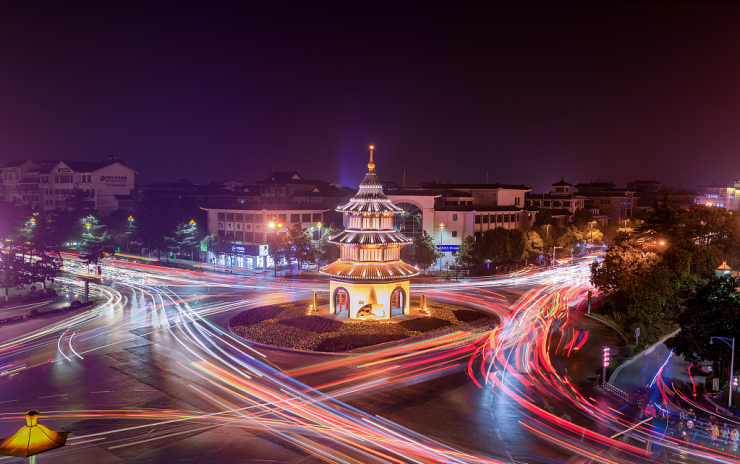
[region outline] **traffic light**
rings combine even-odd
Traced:
[[[604,348],[603,346],[603,357],[602,378],[602,385],[607,383],[606,382],[606,370],[609,365],[610,361],[610,348],[605,346]]]

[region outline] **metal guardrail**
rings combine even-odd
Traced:
[[[629,402],[629,395],[625,392],[612,385],[607,382],[603,383],[603,388],[626,402]]]

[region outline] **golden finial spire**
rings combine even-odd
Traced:
[[[370,160],[368,164],[369,172],[375,172],[375,164],[373,160],[373,154],[374,146],[372,145],[370,145]]]

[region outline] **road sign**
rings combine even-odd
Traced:
[[[38,288],[34,285],[30,287],[31,292],[35,292],[37,289]]]
[[[259,254],[258,256],[262,257],[270,255],[269,254],[269,247],[267,244],[263,244],[258,246],[259,248]]]

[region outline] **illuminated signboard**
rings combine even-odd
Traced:
[[[268,245],[265,244],[257,246],[259,247],[259,256],[261,257],[268,256],[269,252],[269,248]]]
[[[459,245],[437,245],[437,248],[444,252],[458,252],[460,247]]]

